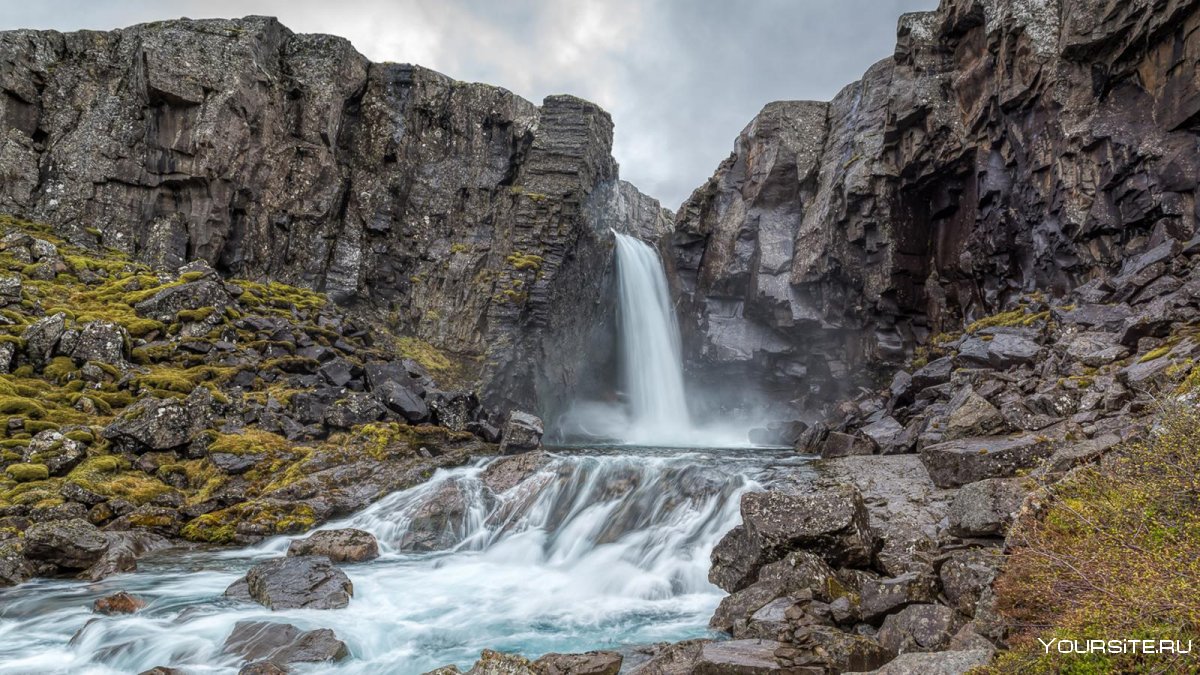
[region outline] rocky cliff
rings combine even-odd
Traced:
[[[395,331],[417,336],[459,363],[466,382],[480,385],[493,403],[533,405],[578,380],[577,355],[586,351],[608,308],[598,301],[611,262],[608,227],[654,236],[670,229],[669,213],[616,177],[610,116],[593,104],[568,96],[551,96],[539,107],[499,87],[462,83],[418,66],[370,63],[340,37],[294,34],[272,18],[252,17],[238,20],[166,21],[107,32],[10,31],[0,36],[0,210],[51,223],[73,244],[116,248],[169,270],[199,258],[225,273],[310,287],[384,319]]]
[[[1038,289],[1057,297],[1084,284],[1119,276],[1123,262],[1172,240],[1186,240],[1194,234],[1196,217],[1197,135],[1200,3],[1169,0],[944,0],[936,11],[902,16],[895,55],[876,64],[829,102],[780,102],[768,104],[738,137],[733,153],[678,211],[673,246],[683,297],[685,337],[697,369],[726,379],[730,373],[747,374],[783,398],[799,398],[810,403],[834,400],[871,376],[871,365],[897,363],[932,336],[1012,306],[1019,294]]]

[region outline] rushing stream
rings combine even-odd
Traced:
[[[706,580],[711,548],[738,520],[738,498],[744,491],[801,478],[804,460],[794,454],[768,450],[663,450],[623,447],[615,450],[557,450],[548,464],[498,495],[482,483],[487,463],[440,472],[426,484],[391,495],[362,512],[326,528],[357,527],[378,536],[383,554],[373,562],[343,566],[355,587],[348,609],[270,611],[257,605],[226,601],[221,593],[255,561],[284,554],[288,539],[280,538],[244,550],[165,553],[142,561],[138,573],[117,575],[96,583],[60,580],[32,582],[0,593],[0,673],[134,673],[159,665],[185,666],[189,673],[234,673],[237,659],[222,653],[222,644],[238,620],[272,620],[292,623],[303,629],[332,628],[348,645],[353,656],[335,668],[324,664],[307,672],[420,673],[449,662],[468,667],[485,647],[531,655],[627,646],[707,635],[706,623],[723,594]],[[419,553],[401,551],[414,514],[446,489],[453,482],[467,507],[443,534],[457,541],[450,550]],[[93,599],[124,589],[149,601],[148,607],[135,615],[99,617],[89,611]]]

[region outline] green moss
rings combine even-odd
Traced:
[[[6,472],[12,479],[18,482],[25,483],[36,481],[43,481],[49,478],[49,471],[46,465],[42,464],[14,464],[7,467]]]
[[[136,338],[140,338],[148,335],[154,332],[165,333],[166,327],[164,323],[151,319],[139,318],[128,320],[122,323],[129,335]]]
[[[34,418],[36,419],[45,417],[46,411],[44,407],[36,402],[27,398],[12,396],[0,396],[0,414],[7,415],[20,415]]]
[[[508,263],[518,270],[539,270],[543,261],[543,257],[538,255],[517,252],[505,258]]]
[[[61,384],[78,371],[72,358],[65,356],[57,356],[44,366],[43,370],[43,374],[46,378]]]
[[[202,322],[209,318],[215,311],[215,307],[206,307],[192,310],[182,310],[177,313],[175,318],[177,322],[181,323]]]
[[[1139,363],[1143,363],[1163,357],[1170,352],[1172,346],[1166,345],[1152,350],[1146,353],[1139,359]]]
[[[986,328],[999,327],[1030,327],[1049,318],[1049,312],[1030,313],[1024,308],[1021,308],[983,318],[970,324],[967,329],[970,334]]]

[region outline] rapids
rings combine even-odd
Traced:
[[[497,495],[481,482],[489,460],[437,473],[428,483],[390,495],[362,512],[323,528],[356,527],[377,535],[383,554],[373,562],[342,566],[354,584],[354,597],[347,609],[273,611],[224,599],[221,592],[256,561],[285,554],[288,537],[233,551],[166,552],[139,561],[140,570],[94,583],[66,580],[38,580],[0,592],[0,673],[134,673],[160,665],[186,667],[189,673],[235,673],[239,664],[220,648],[238,620],[271,620],[292,623],[303,629],[331,628],[349,647],[353,657],[336,666],[298,667],[296,672],[382,673],[417,674],[448,663],[469,666],[484,647],[517,652],[533,658],[543,653],[611,649],[708,635],[706,623],[724,593],[708,582],[709,552],[722,535],[739,521],[738,498],[746,491],[802,479],[807,474],[802,456],[766,450],[689,450],[622,447],[604,450],[556,450],[544,467]],[[402,549],[415,513],[453,482],[467,507],[442,533],[456,544],[444,551],[416,552]],[[92,600],[123,589],[149,601],[148,607],[135,615],[103,617],[90,613]]]

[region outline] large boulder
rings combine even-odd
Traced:
[[[828,433],[821,447],[821,458],[828,459],[850,456],[874,454],[877,448],[875,442],[871,437],[833,431]]]
[[[49,521],[35,524],[25,531],[24,544],[24,554],[29,560],[49,562],[62,569],[75,570],[85,570],[99,560],[109,548],[110,542],[105,534],[88,521],[81,518]]]
[[[423,552],[445,550],[454,546],[460,539],[460,526],[464,523],[467,509],[466,499],[459,485],[453,481],[446,481],[427,498],[423,500],[409,518],[408,526],[398,544],[399,550]]]
[[[926,653],[914,652],[903,654],[877,669],[869,671],[846,672],[842,675],[963,675],[985,665],[991,660],[992,650],[986,649],[971,649],[967,650],[945,651]]]
[[[993,437],[958,439],[928,446],[920,450],[920,457],[934,483],[939,487],[956,487],[988,478],[1013,476],[1018,470],[1032,468],[1038,461],[1052,455],[1053,445],[1047,437],[1028,434],[1023,434],[1006,437]]]
[[[162,451],[178,448],[188,443],[192,436],[193,420],[189,411],[181,401],[171,398],[159,398],[147,396],[128,408],[104,430],[104,436],[137,452]]]
[[[168,286],[147,299],[136,304],[134,308],[139,316],[151,318],[164,323],[171,323],[175,320],[177,313],[183,310],[195,310],[208,308],[223,309],[231,300],[222,283],[207,279],[194,281]]]
[[[1002,370],[1015,366],[1034,362],[1041,353],[1042,348],[1030,338],[1016,333],[998,332],[993,334],[967,338],[960,347],[958,361],[965,365],[983,366]]]
[[[935,580],[931,574],[909,572],[896,577],[884,579],[867,578],[863,580],[859,587],[860,605],[859,609],[862,620],[871,623],[877,623],[887,615],[909,605],[920,603],[933,603],[937,596]]]
[[[941,439],[945,441],[967,437],[986,436],[1002,431],[1006,424],[1006,420],[999,410],[986,399],[971,390],[966,390],[951,402],[952,408],[947,416]]]
[[[319,555],[327,557],[334,562],[361,562],[371,560],[379,556],[379,547],[375,536],[365,530],[349,529],[323,530],[316,532],[304,539],[293,540],[289,545],[287,555],[292,557],[297,556]]]
[[[59,312],[32,322],[22,333],[22,339],[25,351],[31,360],[38,364],[49,361],[66,329],[66,314]]]
[[[878,642],[891,652],[898,654],[910,652],[928,652],[941,650],[948,646],[954,634],[963,623],[954,610],[943,605],[933,604],[915,604],[908,606],[899,612],[886,617],[877,635]]]
[[[1002,536],[1022,504],[1027,493],[1021,478],[992,478],[964,485],[955,496],[949,511],[950,531],[955,535],[968,537],[979,536]]]
[[[784,672],[775,654],[782,644],[773,640],[751,639],[706,642],[702,645],[691,672],[697,675],[764,675]]]
[[[80,330],[70,354],[77,361],[90,361],[117,365],[125,362],[125,350],[129,340],[129,336],[123,327],[113,322],[97,320],[87,323]]]
[[[875,536],[869,525],[868,512],[857,488],[843,485],[829,490],[807,493],[792,493],[780,491],[754,492],[743,495],[740,506],[747,537],[769,558],[778,558],[789,551],[803,549],[816,553],[833,565],[862,566],[869,564],[875,548]]]
[[[944,594],[950,605],[966,616],[973,617],[979,602],[997,577],[1004,562],[1004,558],[1000,549],[964,549],[951,552],[939,567],[939,580]]]
[[[386,412],[385,405],[369,394],[357,392],[352,392],[334,402],[324,411],[324,422],[333,428],[347,429],[379,420]]]
[[[430,415],[429,407],[424,400],[410,387],[395,381],[389,380],[381,383],[373,389],[373,393],[380,402],[390,410],[404,418],[407,422],[414,423],[426,421]]]
[[[592,651],[587,653],[567,654],[550,653],[542,656],[531,664],[531,669],[538,675],[618,675],[623,661],[622,655],[614,651]]]
[[[763,550],[748,534],[744,525],[737,525],[724,535],[710,553],[711,564],[708,575],[709,581],[728,592],[733,593],[747,587],[755,581],[759,570],[768,560],[768,552]]]
[[[42,464],[47,467],[49,475],[54,476],[64,475],[80,463],[84,459],[86,449],[83,443],[71,439],[57,430],[49,429],[38,433],[30,440],[23,453],[22,462]]]
[[[349,649],[330,628],[304,631],[290,624],[261,621],[238,621],[225,641],[223,652],[239,656],[244,662],[270,663],[280,666],[296,663],[324,663],[340,661],[349,656]]]
[[[911,377],[911,386],[913,390],[919,392],[924,389],[943,384],[949,381],[954,368],[953,358],[947,356],[931,361],[914,372]]]
[[[504,429],[500,449],[501,454],[514,454],[534,450],[540,447],[544,428],[541,419],[530,413],[514,410],[509,413]]]
[[[353,587],[348,577],[325,556],[298,556],[270,560],[256,565],[247,572],[245,579],[245,587],[249,597],[260,604],[273,610],[302,608],[317,609],[334,609],[346,607],[353,594]],[[236,595],[236,583],[227,590],[227,594]]]

